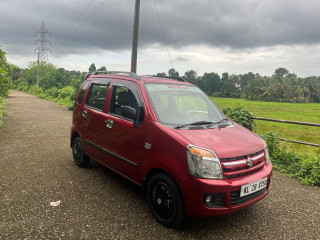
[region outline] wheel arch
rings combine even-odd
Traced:
[[[70,142],[70,146],[72,149],[72,144],[75,138],[80,137],[81,138],[79,134],[77,132],[73,132],[71,136]]]
[[[180,187],[178,183],[172,175],[166,171],[162,169],[158,168],[152,168],[154,169],[150,169],[148,173],[144,179],[143,178],[142,187],[142,194],[145,198],[147,195],[147,187],[149,182],[152,177],[153,176],[159,173],[165,174],[165,175],[169,176],[176,185],[180,194],[183,206],[183,210],[185,211],[185,205],[183,195],[181,191]]]

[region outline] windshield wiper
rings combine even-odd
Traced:
[[[209,121],[200,121],[196,122],[188,124],[177,126],[176,125],[175,129],[178,129],[186,127],[192,125],[190,126],[194,125],[198,126],[201,125],[216,124],[215,122]]]
[[[221,119],[220,121],[216,122],[214,122],[208,126],[208,128],[214,125],[218,125],[222,123],[222,122],[228,120],[226,121],[230,121],[226,118]]]

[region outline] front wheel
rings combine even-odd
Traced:
[[[183,219],[184,215],[184,211],[183,204],[180,192],[178,187],[176,183],[169,176],[165,174],[160,173],[151,177],[147,189],[147,197],[148,203],[152,213],[156,220],[165,226],[169,227],[173,227],[179,224]]]
[[[73,158],[76,165],[82,167],[86,167],[89,163],[90,159],[85,153],[83,147],[82,142],[80,137],[76,137],[73,141],[72,144],[72,148]]]

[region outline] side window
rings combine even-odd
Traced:
[[[123,106],[127,106],[133,108],[137,111],[138,111],[138,104],[136,99],[134,95],[130,89],[124,86],[113,86],[113,91],[111,99],[110,108],[110,112],[119,116],[122,116],[121,111],[121,107]]]
[[[78,104],[81,104],[86,91],[89,85],[90,81],[87,81],[83,86],[81,90],[80,91],[77,101]]]
[[[90,91],[86,100],[86,106],[89,107],[102,111],[103,111],[106,98],[108,90],[108,85],[92,84]]]

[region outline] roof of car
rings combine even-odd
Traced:
[[[146,82],[155,82],[181,84],[191,84],[187,82],[187,81],[180,77],[166,77],[160,76],[162,77],[152,76],[140,76],[135,73],[131,72],[115,71],[97,71],[90,74],[90,73],[86,75],[85,79],[107,78],[118,79],[126,80],[130,80]]]

